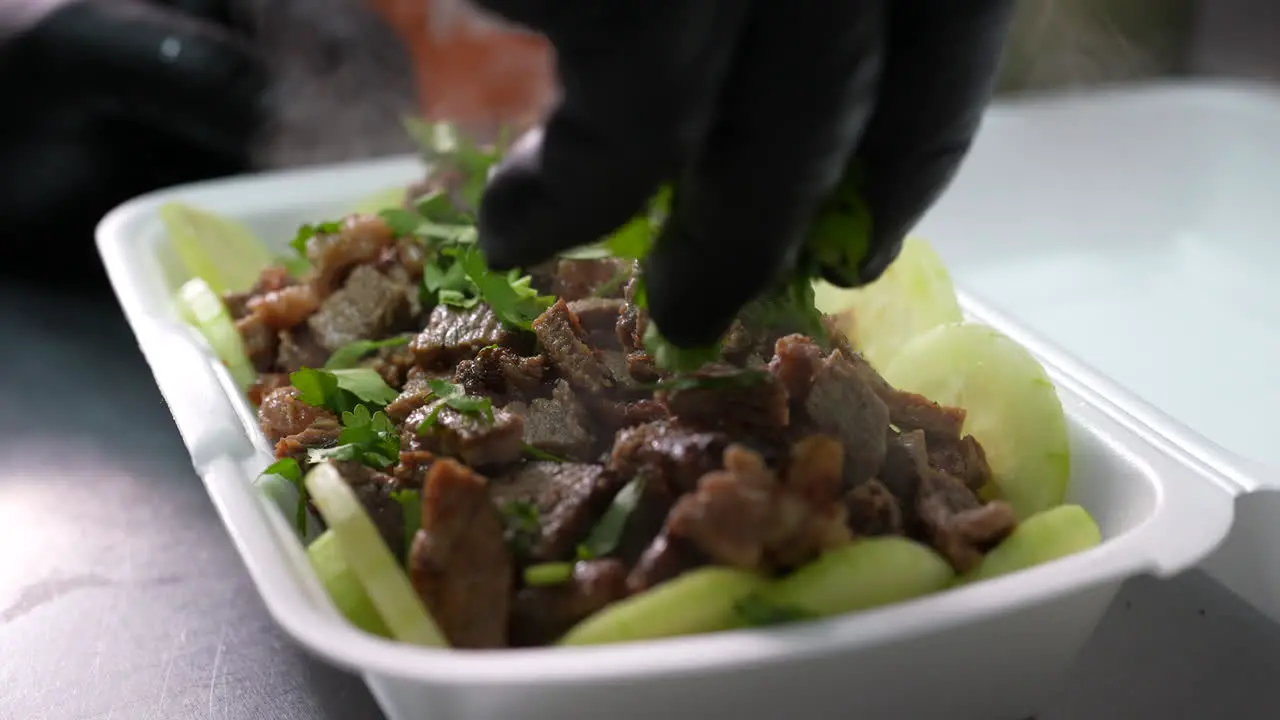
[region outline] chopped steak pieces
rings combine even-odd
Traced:
[[[413,542],[408,563],[413,585],[452,646],[462,648],[496,648],[507,645],[507,623],[513,584],[513,564],[505,539],[502,519],[490,498],[487,479],[452,459],[441,459],[434,464],[427,476],[422,496],[422,525]]]
[[[1017,526],[1008,503],[984,500],[994,480],[983,446],[964,431],[966,412],[890,386],[832,324],[818,340],[756,310],[733,319],[714,360],[679,372],[660,367],[644,344],[649,321],[637,262],[610,258],[551,260],[510,285],[510,294],[484,286],[471,266],[463,276],[443,240],[400,235],[382,217],[359,215],[318,229],[305,246],[313,269],[303,278],[269,267],[250,291],[223,298],[259,377],[249,390],[263,432],[278,458],[293,458],[305,472],[314,460],[329,459],[349,484],[451,645],[464,649],[553,644],[576,624],[611,605],[704,566],[728,566],[777,577],[857,538],[898,535],[929,545],[961,573],[972,568]],[[324,403],[351,413],[306,404],[290,373],[323,365],[353,342],[356,359],[338,396],[324,389]],[[436,177],[430,187],[458,192],[461,176]],[[324,375],[308,374],[308,399]]]

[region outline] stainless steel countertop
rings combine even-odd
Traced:
[[[376,719],[382,716],[359,679],[319,663],[293,646],[268,616],[189,462],[177,433],[113,299],[102,289],[71,294],[0,279],[0,334],[7,348],[0,355],[0,719],[44,720],[229,718],[233,720]],[[1164,583],[1142,578],[1127,584],[1075,667],[1067,692],[1040,720],[1186,720],[1275,716],[1280,705],[1280,630],[1198,572]]]

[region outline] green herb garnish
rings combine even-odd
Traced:
[[[397,463],[401,443],[399,433],[390,418],[380,411],[372,413],[366,405],[357,405],[353,411],[342,413],[343,429],[335,447],[308,450],[308,461],[313,464],[329,460],[352,461],[383,470]]]
[[[398,395],[375,370],[368,368],[353,368],[326,370],[310,368],[304,368],[290,374],[290,383],[300,391],[300,399],[308,404],[341,413],[350,412],[362,403],[382,407],[394,400]]]
[[[350,343],[339,348],[329,357],[324,366],[324,370],[350,369],[366,356],[380,349],[405,345],[412,340],[411,336],[405,335],[381,340],[361,340]]]
[[[514,271],[505,274],[491,271],[478,247],[471,247],[461,252],[458,259],[468,277],[476,287],[482,299],[502,321],[512,326],[527,330],[532,328],[532,322],[555,302],[555,297],[539,295],[531,286],[531,279],[520,276]]]
[[[571,580],[573,576],[574,568],[573,563],[565,562],[552,562],[533,565],[526,568],[523,573],[524,584],[529,587],[543,587],[561,585]]]
[[[539,510],[533,503],[523,500],[513,500],[503,504],[499,509],[504,525],[504,539],[515,554],[523,557],[528,556],[541,537],[541,523]]]
[[[274,462],[262,471],[259,476],[268,475],[276,475],[288,481],[296,487],[298,494],[298,498],[294,519],[295,527],[300,536],[304,536],[306,532],[308,494],[304,483],[302,470],[298,462],[293,457],[285,457]]]
[[[310,239],[319,234],[329,234],[341,232],[342,226],[342,221],[327,221],[313,224],[308,223],[300,226],[290,246],[304,259],[307,255],[307,245]]]
[[[685,390],[702,389],[710,390],[721,389],[736,389],[766,383],[770,375],[767,371],[754,369],[747,369],[723,374],[689,375],[680,375],[646,386],[656,391],[664,391],[673,392]]]
[[[401,506],[404,524],[405,557],[409,556],[417,532],[422,526],[422,507],[421,492],[411,489],[399,489],[391,493],[391,498]]]
[[[629,482],[615,497],[609,507],[592,529],[588,536],[578,547],[577,552],[579,559],[586,560],[607,556],[617,548],[630,517],[637,507],[643,495],[645,483],[644,477],[637,477]]]
[[[491,424],[494,420],[494,414],[492,401],[489,397],[468,395],[462,386],[442,379],[428,379],[427,384],[433,394],[454,410],[465,414],[485,417]]]
[[[536,460],[564,463],[566,459],[540,449],[530,444],[524,443],[524,450],[525,453]]]

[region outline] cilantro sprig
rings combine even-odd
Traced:
[[[412,339],[408,334],[380,340],[358,340],[343,346],[334,351],[324,365],[325,370],[338,370],[351,368],[366,356],[380,349],[405,345]]]
[[[287,457],[275,461],[262,471],[259,476],[273,475],[283,478],[289,482],[296,488],[298,495],[294,521],[296,531],[301,536],[305,536],[306,530],[308,495],[303,478],[303,472],[297,460],[291,457]]]
[[[336,446],[329,448],[315,448],[308,451],[308,463],[319,463],[329,460],[354,461],[378,469],[384,469],[397,463],[401,442],[400,435],[394,424],[386,414],[380,411],[372,412],[364,405],[358,405],[351,411],[342,413],[341,419],[343,427]]]
[[[468,395],[462,386],[442,379],[428,379],[427,384],[433,396],[440,401],[435,408],[419,425],[417,432],[422,433],[437,422],[440,413],[446,406],[464,414],[485,419],[488,423],[493,423],[495,419],[492,401],[489,397]]]
[[[290,383],[300,391],[300,399],[305,403],[340,413],[352,412],[362,403],[380,408],[388,404],[398,396],[397,391],[386,383],[382,376],[370,368],[323,369],[303,368],[290,374]]]
[[[499,510],[504,526],[504,539],[515,554],[521,557],[527,557],[541,537],[541,519],[538,507],[527,500],[512,500],[500,505]]]
[[[607,556],[617,548],[629,519],[637,508],[644,494],[645,478],[641,476],[632,480],[619,492],[583,542],[578,546],[577,553],[579,559],[584,560]]]

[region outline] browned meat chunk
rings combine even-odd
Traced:
[[[425,328],[411,343],[411,348],[416,356],[419,364],[428,369],[452,369],[459,361],[473,357],[483,348],[492,345],[509,345],[515,340],[515,334],[507,328],[487,305],[480,303],[469,310],[440,304],[432,310]]]
[[[968,488],[976,492],[992,480],[991,470],[982,447],[972,435],[966,435],[958,439],[940,435],[930,435],[928,443],[928,464],[962,480]]]
[[[823,360],[823,350],[811,339],[802,335],[791,334],[779,339],[775,345],[775,354],[769,365],[769,369],[783,384],[794,407],[798,409],[803,407],[807,400],[815,377]]]
[[[966,414],[963,409],[940,406],[921,395],[894,390],[891,394],[882,397],[886,404],[893,424],[904,430],[920,429],[930,436],[959,439]]]
[[[512,400],[528,399],[538,395],[546,369],[546,361],[543,356],[523,357],[506,347],[492,346],[481,349],[473,359],[459,361],[452,382],[462,385],[468,394],[491,397],[497,405],[503,405]]]
[[[394,238],[390,228],[383,219],[375,215],[352,215],[345,219],[338,233],[319,233],[307,242],[307,255],[316,271],[311,285],[322,299],[341,286],[350,270],[355,266],[375,262],[383,250],[393,244]]]
[[[277,458],[291,457],[304,466],[307,461],[308,450],[334,447],[338,442],[343,428],[336,419],[324,417],[317,420],[309,427],[298,433],[282,438],[275,446],[275,454]]]
[[[634,594],[644,592],[687,571],[706,564],[707,557],[687,540],[682,538],[671,537],[667,531],[663,529],[642,553],[627,578],[627,588],[629,593]]]
[[[626,429],[617,434],[608,467],[620,476],[628,480],[643,473],[648,484],[665,489],[672,497],[695,490],[702,476],[721,467],[722,457],[731,440],[725,433],[695,430],[669,421],[658,421]]]
[[[402,451],[399,456],[399,463],[390,471],[402,487],[413,489],[421,489],[425,482],[425,477],[431,466],[437,458],[434,454],[426,451]]]
[[[708,367],[685,378],[691,384],[679,388],[660,392],[658,398],[664,400],[671,414],[683,423],[699,428],[721,430],[736,433],[778,435],[789,422],[788,396],[782,383],[774,376],[766,372],[740,370],[732,367]]]
[[[260,375],[252,386],[247,390],[248,399],[256,406],[260,406],[265,398],[274,391],[290,385],[290,376],[285,373],[265,373]]]
[[[536,517],[536,528],[529,528],[531,537],[514,538],[514,542],[520,549],[522,556],[532,561],[551,561],[568,559],[573,555],[577,544],[583,540],[623,486],[619,478],[598,465],[536,461],[527,463],[513,474],[489,484],[495,503],[509,516],[517,515],[514,505],[528,504]]]
[[[845,498],[849,526],[855,536],[871,536],[903,533],[903,521],[901,509],[896,498],[883,484],[876,480],[870,480],[850,491]]]
[[[426,254],[423,244],[415,239],[402,238],[395,240],[393,245],[383,248],[375,263],[377,269],[391,277],[414,283],[420,280],[422,276]]]
[[[685,538],[717,564],[750,569],[778,569],[794,567],[811,559],[823,551],[847,542],[850,538],[843,504],[836,502],[814,503],[778,478],[766,465],[760,455],[741,446],[731,445],[724,453],[724,469],[710,472],[700,480],[697,491],[680,498],[670,512],[665,530],[672,537]],[[825,481],[833,490],[838,484],[840,459],[838,443],[825,437],[798,449],[805,453],[826,456],[801,461],[803,465],[826,476]],[[796,486],[809,486],[822,480],[812,477],[796,478]]]
[[[583,259],[560,259],[557,266],[551,293],[568,301],[575,301],[598,294],[605,297],[620,297],[623,284],[619,279],[625,279],[634,265],[631,261],[615,258]]]
[[[619,298],[599,298],[591,297],[572,301],[567,303],[569,310],[577,317],[584,334],[584,340],[591,347],[601,349],[619,349],[620,345],[616,332],[616,326],[625,302]]]
[[[485,414],[464,413],[450,407],[442,400],[437,400],[412,412],[405,421],[403,431],[403,449],[411,451],[427,451],[439,456],[458,458],[470,466],[481,467],[509,463],[520,459],[523,453],[523,422],[521,418],[503,409],[493,409],[491,418]]]
[[[450,459],[442,459],[433,464],[427,476],[422,498],[422,528],[415,537],[408,562],[412,584],[451,645],[458,648],[497,648],[506,645],[508,618],[513,581],[513,564],[503,536],[504,530],[501,518],[490,499],[486,478]]]
[[[598,559],[575,563],[572,577],[564,584],[546,587],[526,587],[517,592],[512,605],[510,635],[513,646],[533,646],[550,644],[580,621],[627,595],[627,567],[617,559]]]
[[[320,307],[308,320],[308,325],[319,343],[331,351],[358,340],[380,339],[404,329],[411,316],[409,297],[412,290],[404,284],[393,281],[370,266],[357,266],[351,273],[345,285],[328,297]]]
[[[446,379],[448,372],[428,372],[419,367],[413,367],[407,374],[407,378],[398,397],[386,406],[385,411],[389,418],[398,424],[404,422],[410,414],[429,403],[433,395],[427,380],[434,379]]]
[[[885,460],[878,478],[898,500],[902,508],[913,510],[908,513],[907,524],[910,525],[921,476],[929,467],[928,449],[923,431],[915,430],[899,434],[891,430],[887,431]]]
[[[662,374],[651,357],[644,350],[630,352],[626,355],[627,367],[628,372],[632,378],[641,383],[653,383],[661,380]]]
[[[644,350],[643,339],[647,327],[648,317],[646,312],[636,304],[636,295],[639,284],[640,276],[635,274],[627,283],[624,288],[624,298],[625,304],[619,316],[615,329],[616,334],[623,349],[627,353]]]
[[[846,486],[851,488],[874,476],[882,465],[885,455],[885,433],[890,421],[887,407],[858,374],[851,363],[840,353],[830,353],[819,366],[804,406],[808,419],[817,430],[839,439],[844,448],[844,469]]]
[[[1009,535],[1016,526],[1017,521],[1011,507],[1003,501],[993,501],[984,505],[962,481],[942,471],[930,469],[923,474],[917,501],[917,512],[931,543],[960,573],[970,570],[980,562],[984,553]]]
[[[415,367],[416,359],[406,342],[412,338],[404,336],[406,340],[405,344],[382,347],[373,355],[365,360],[363,364],[375,370],[391,387],[400,388],[407,382],[409,372]]]
[[[301,433],[322,418],[336,421],[336,416],[328,410],[310,405],[301,400],[301,391],[291,385],[274,390],[262,400],[258,413],[259,423],[268,440],[274,443],[285,437]]]
[[[529,403],[513,402],[505,406],[505,410],[522,418],[524,422],[524,442],[528,445],[563,459],[580,460],[590,459],[595,443],[595,437],[587,428],[589,417],[568,383],[562,379],[557,382],[550,398],[536,398]]]
[[[395,477],[354,462],[334,462],[333,464],[353,491],[370,517],[386,545],[398,559],[403,559],[406,552],[404,511],[402,506],[392,495],[402,487]]]
[[[282,372],[292,372],[307,367],[320,368],[328,359],[330,352],[316,341],[310,329],[304,324],[292,329],[281,331],[278,336],[279,342],[276,364]]]
[[[248,301],[247,308],[252,314],[257,316],[266,324],[276,330],[288,329],[297,325],[305,320],[321,306],[319,301],[310,285],[290,285],[254,297]]]
[[[575,390],[595,394],[613,386],[612,378],[605,367],[582,339],[582,332],[577,320],[562,298],[533,322],[533,328],[538,340],[551,364],[568,380]]]
[[[278,344],[277,331],[263,321],[259,315],[251,314],[241,318],[235,322],[236,329],[242,340],[247,354],[256,370],[261,373],[270,371],[275,363]]]

